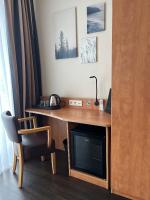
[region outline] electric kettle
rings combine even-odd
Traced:
[[[49,100],[49,105],[50,109],[55,110],[56,109],[60,109],[60,106],[61,100],[59,96],[55,94],[51,94],[53,95],[50,95]]]

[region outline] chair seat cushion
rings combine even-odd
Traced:
[[[24,157],[24,160],[28,160],[42,155],[46,156],[47,155],[51,155],[49,154],[55,152],[55,141],[52,139],[51,145],[49,149],[47,146],[47,133],[45,132],[41,132],[43,133],[37,133],[29,135],[22,135],[22,141]]]
[[[47,145],[47,133],[45,132],[41,132],[43,133],[38,133],[27,135],[22,135],[22,145],[25,147],[29,147],[27,146],[31,147],[40,146]]]

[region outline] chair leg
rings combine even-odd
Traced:
[[[17,159],[17,157],[14,151],[13,160],[13,165],[12,170],[14,174],[16,170]]]
[[[18,182],[18,187],[21,188],[22,188],[23,178],[23,151],[22,144],[18,144],[18,148],[19,160],[19,167]]]
[[[45,160],[45,156],[42,155],[41,158],[41,162],[44,162]]]
[[[56,156],[55,152],[53,153],[51,153],[51,161],[52,169],[52,173],[53,175],[56,174]]]

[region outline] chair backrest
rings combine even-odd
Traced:
[[[7,112],[3,112],[1,115],[4,127],[6,131],[8,138],[13,142],[17,143],[21,143],[22,140],[20,134],[19,136],[17,132],[18,130],[18,125],[16,117],[12,116],[11,115],[10,111],[5,111]]]

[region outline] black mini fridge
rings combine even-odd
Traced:
[[[94,175],[101,178],[106,179],[106,137],[105,128],[103,127],[94,126],[86,125],[79,125],[79,126],[71,130],[71,168]]]

